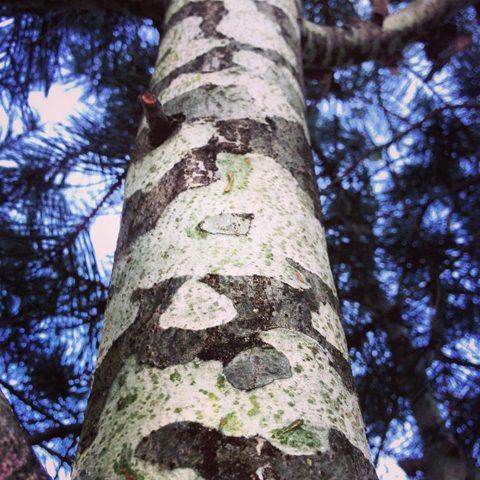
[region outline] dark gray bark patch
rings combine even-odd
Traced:
[[[150,130],[147,126],[140,129],[140,130],[136,138],[135,143],[130,159],[132,163],[136,162],[154,149],[151,143],[150,138]],[[178,132],[181,127],[181,123],[184,121],[184,117],[181,113],[168,117],[171,121],[171,125],[168,132],[165,132],[165,137],[172,137]]]
[[[214,360],[221,361],[224,367],[241,352],[256,347],[271,348],[260,337],[260,332],[278,328],[283,328],[300,332],[316,340],[328,353],[329,363],[339,375],[346,388],[353,392],[355,388],[350,365],[337,348],[332,345],[312,326],[311,311],[318,311],[319,302],[328,302],[334,309],[338,309],[338,303],[331,303],[335,297],[326,284],[317,276],[303,269],[300,272],[313,288],[302,290],[296,289],[280,281],[258,276],[235,277],[210,274],[200,280],[231,300],[237,313],[234,319],[226,324],[199,330],[190,330],[170,327],[164,330],[161,326],[161,321],[150,322],[144,342],[137,356],[138,362],[161,368],[177,364],[185,364],[197,358],[205,361]]]
[[[240,214],[222,213],[220,214],[206,217],[203,221],[199,223],[199,228],[203,231],[212,234],[233,235],[237,236],[244,235],[248,235],[254,215],[247,213]]]
[[[274,5],[261,1],[255,1],[255,4],[258,10],[264,14],[280,27],[283,38],[284,37],[286,44],[292,47],[295,45],[296,32],[296,28],[291,22],[289,18],[285,12],[280,8]]]
[[[209,51],[175,69],[153,86],[152,90],[158,95],[166,89],[177,78],[184,74],[193,73],[209,73],[221,71],[230,68],[234,66],[233,59],[233,50],[227,46],[216,47]]]
[[[257,153],[274,159],[294,177],[303,191],[307,193],[313,203],[315,217],[323,224],[323,221],[316,178],[313,166],[311,150],[302,126],[296,122],[286,120],[280,117],[266,117],[265,122],[246,118],[223,120],[216,121],[218,147],[217,152],[224,152],[238,154]],[[189,95],[181,95],[165,105],[166,112],[180,111],[183,107],[187,108],[184,112],[190,121],[207,116],[201,101],[197,98],[192,111],[187,109],[191,99]],[[206,96],[201,98],[206,101],[208,91],[224,88],[211,85],[196,90],[199,95],[202,91]],[[182,105],[183,97],[188,102]]]
[[[224,373],[229,382],[237,389],[249,391],[269,384],[278,379],[290,378],[292,374],[288,358],[281,352],[274,349],[267,349],[255,347],[255,348],[243,351],[232,360],[224,369]]]
[[[164,106],[165,110],[169,114],[177,112],[183,113],[187,119],[210,117],[222,120],[228,120],[237,117],[239,109],[237,102],[244,106],[249,102],[254,103],[254,100],[248,91],[247,87],[240,85],[225,85],[205,84],[193,91],[185,92],[166,102]]]
[[[222,120],[217,122],[218,134],[231,144],[240,143],[248,146],[250,152],[264,155],[274,159],[284,168],[289,171],[299,184],[300,188],[308,194],[313,203],[315,216],[322,224],[323,222],[317,184],[312,162],[310,146],[306,137],[302,126],[296,122],[290,121],[275,116],[267,117],[265,123],[250,119]]]
[[[189,17],[200,17],[203,19],[200,27],[205,38],[227,38],[222,33],[217,32],[216,28],[224,16],[228,13],[222,1],[203,1],[201,2],[191,2],[187,4],[175,13],[169,20],[166,27],[169,28]]]
[[[188,153],[165,174],[157,185],[149,191],[137,190],[125,201],[116,253],[116,258],[122,256],[131,244],[142,235],[155,227],[163,212],[170,202],[180,193],[190,188],[206,186],[217,180],[216,154],[218,150],[216,140],[212,139],[206,146],[195,149]]]
[[[281,33],[286,43],[290,48],[294,48],[296,53],[297,65],[302,65],[299,47],[299,42],[297,42],[296,26],[294,26],[285,12],[281,8],[263,1],[254,1],[257,9],[271,19],[276,24],[280,27]]]
[[[275,279],[257,276],[234,277],[211,274],[204,276],[201,281],[232,301],[237,314],[233,320],[225,324],[200,330],[192,330],[171,327],[165,329],[161,327],[161,316],[168,307],[178,289],[189,277],[181,277],[165,281],[148,289],[138,289],[132,296],[132,301],[139,302],[139,308],[135,321],[112,345],[101,363],[97,366],[79,447],[81,451],[88,447],[96,436],[97,424],[111,386],[126,358],[134,354],[138,363],[160,368],[190,362],[195,359],[220,361],[225,367],[241,352],[257,347],[272,349],[260,336],[260,332],[278,328],[282,328],[303,333],[315,340],[328,351],[330,363],[350,391],[354,391],[354,385],[349,363],[338,350],[313,328],[311,312],[317,311],[321,302],[329,303],[338,312],[338,302],[329,288],[319,277],[304,269],[300,265],[290,262],[312,287],[301,291]]]
[[[137,359],[139,363],[159,368],[165,368],[170,365],[185,364],[190,362],[197,358],[204,361],[213,360],[219,360],[225,364],[243,350],[257,346],[269,347],[259,337],[256,333],[245,334],[241,336],[235,336],[239,329],[237,324],[231,328],[214,327],[203,330],[189,330],[177,328],[171,328],[163,329],[152,322],[149,329],[148,335],[137,355]]]
[[[311,272],[290,258],[286,258],[287,263],[293,268],[300,273],[301,277],[306,280],[312,287],[316,294],[317,299],[321,303],[330,305],[336,313],[340,316],[340,303],[336,296],[333,292],[319,276]]]
[[[367,460],[360,450],[351,444],[343,434],[333,429],[329,433],[330,448],[325,452],[317,452],[311,455],[288,455],[261,437],[238,437],[228,436],[219,431],[194,422],[176,422],[160,428],[141,440],[135,451],[135,456],[145,461],[159,465],[161,469],[172,470],[178,468],[192,468],[207,480],[243,480],[247,479],[268,480],[297,480],[311,478],[322,480],[341,479],[352,479],[373,480],[377,479],[373,465]]]

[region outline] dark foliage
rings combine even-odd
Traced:
[[[0,149],[0,307],[1,311],[0,334],[0,383],[27,431],[32,434],[32,444],[37,444],[60,460],[58,466],[71,464],[88,395],[90,379],[94,368],[108,281],[99,270],[89,235],[89,227],[98,215],[118,208],[127,163],[142,111],[135,98],[147,87],[158,36],[148,22],[103,12],[77,12],[65,11],[43,17],[21,14],[10,18],[6,12],[1,24],[0,35],[3,55],[9,58],[2,65],[1,95],[4,110],[9,114],[10,122],[3,126]],[[54,81],[76,82],[82,87],[88,107],[53,130],[42,124],[28,102],[30,92],[40,89],[46,92]],[[152,40],[142,40],[138,33],[142,29]]]

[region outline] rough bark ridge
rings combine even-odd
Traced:
[[[182,120],[163,145],[151,151],[147,123],[141,126],[134,158],[127,177],[124,210],[97,368],[73,478],[292,479],[321,478],[375,479],[353,382],[328,259],[305,120],[301,50],[301,8],[297,0],[187,1],[173,1],[165,17],[166,28],[150,90],[161,100],[166,114]]]

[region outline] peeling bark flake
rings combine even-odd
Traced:
[[[207,217],[199,224],[199,228],[205,232],[213,234],[233,235],[237,236],[242,235],[248,235],[254,215],[252,214],[235,214],[223,213],[221,214]]]
[[[267,385],[278,379],[286,378],[290,378],[292,374],[288,359],[283,353],[273,349],[264,349],[256,347],[252,349],[243,351],[232,360],[224,369],[225,376],[228,380],[235,388],[248,391]]]

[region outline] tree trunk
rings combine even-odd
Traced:
[[[98,362],[73,475],[77,479],[147,479],[164,478],[187,479],[375,479],[339,316],[339,306],[329,266],[305,118],[300,38],[301,8],[298,0],[175,1],[170,5],[151,88],[162,103],[171,123],[162,133],[157,120],[141,125],[126,182],[124,209]],[[154,96],[146,95],[143,100],[148,112],[155,108]],[[165,142],[152,150],[152,142],[165,137]]]
[[[28,440],[27,434],[21,428],[17,418],[0,389],[0,480],[47,480],[50,478],[43,469],[34,452]]]
[[[415,351],[407,331],[402,325],[401,312],[394,308],[389,317],[385,318],[382,323],[397,371],[396,375],[398,384],[403,397],[408,399],[412,413],[417,425],[423,446],[423,458],[409,458],[401,460],[399,464],[409,476],[415,477],[417,471],[423,471],[426,480],[466,480],[468,472],[467,465],[467,459],[463,450],[447,427],[439,409],[436,401],[430,390],[426,369],[429,365],[425,357],[419,358]]]

